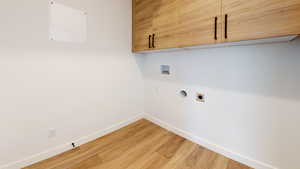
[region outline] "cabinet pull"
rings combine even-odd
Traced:
[[[217,27],[218,21],[218,17],[215,17],[215,28],[214,35],[214,39],[217,40]]]
[[[225,39],[229,38],[228,37],[228,14],[226,14],[225,17]]]
[[[149,40],[148,43],[150,49],[151,47],[151,35],[149,35]]]
[[[155,34],[153,34],[152,37],[152,47],[155,48]]]

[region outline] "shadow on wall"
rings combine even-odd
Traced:
[[[138,63],[143,73],[145,79],[162,81],[178,83],[184,85],[193,85],[241,92],[258,95],[269,96],[295,100],[300,100],[300,38],[291,42],[272,44],[241,46],[219,48],[186,50],[173,52],[163,52],[144,55],[137,54]],[[171,76],[167,77],[160,74],[159,67],[163,64],[171,65]]]

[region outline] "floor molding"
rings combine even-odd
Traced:
[[[25,159],[15,162],[2,166],[0,166],[0,169],[20,169],[24,167],[49,158],[69,150],[72,149],[70,142],[65,144],[61,145],[45,151],[38,154],[36,154]],[[87,143],[98,138],[115,131],[132,123],[139,120],[144,118],[144,117],[143,113],[134,117],[119,123],[111,126],[103,130],[103,129],[89,135],[80,138],[74,142],[77,146]]]
[[[159,119],[149,114],[145,114],[144,117],[146,119],[176,134],[194,142],[200,145],[213,151],[223,155],[231,159],[232,159],[256,169],[279,169],[277,168],[272,166],[268,164],[261,162],[232,151],[228,149],[213,143],[207,140],[194,135],[193,134],[180,129],[175,127],[170,124]]]

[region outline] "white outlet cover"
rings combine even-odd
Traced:
[[[55,137],[56,135],[56,129],[52,128],[50,128],[48,132],[48,137],[51,138]]]
[[[50,8],[49,21],[50,19],[49,28],[49,36],[50,40],[64,42],[84,43],[87,39],[87,13],[81,10],[75,9],[51,0],[50,3]]]

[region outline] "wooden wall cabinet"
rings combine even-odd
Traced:
[[[178,0],[178,19],[179,21],[177,29],[177,36],[179,40],[178,46],[183,47],[208,44],[212,44],[221,42],[221,28],[222,24],[221,17],[221,0]]]
[[[152,12],[160,5],[155,1],[149,0],[133,0],[133,31],[132,36],[133,34],[132,40],[133,38],[133,51],[142,51],[149,50],[151,46],[150,47],[150,42],[152,37],[153,31],[153,24],[154,14],[156,13]]]
[[[133,0],[133,52],[139,52],[153,50],[185,47],[230,42],[234,42],[248,40],[252,40],[275,37],[300,34],[300,0],[210,0]]]
[[[176,34],[176,30],[177,32],[176,26],[178,23],[178,16],[177,9],[178,7],[177,0],[133,0],[133,51],[140,51],[153,50],[173,48],[177,47],[178,43]]]
[[[282,36],[291,35],[296,35],[300,34],[300,0],[222,0],[222,14],[228,16],[227,33],[227,37],[222,41],[227,42],[232,42],[246,40],[250,40],[266,38]]]

